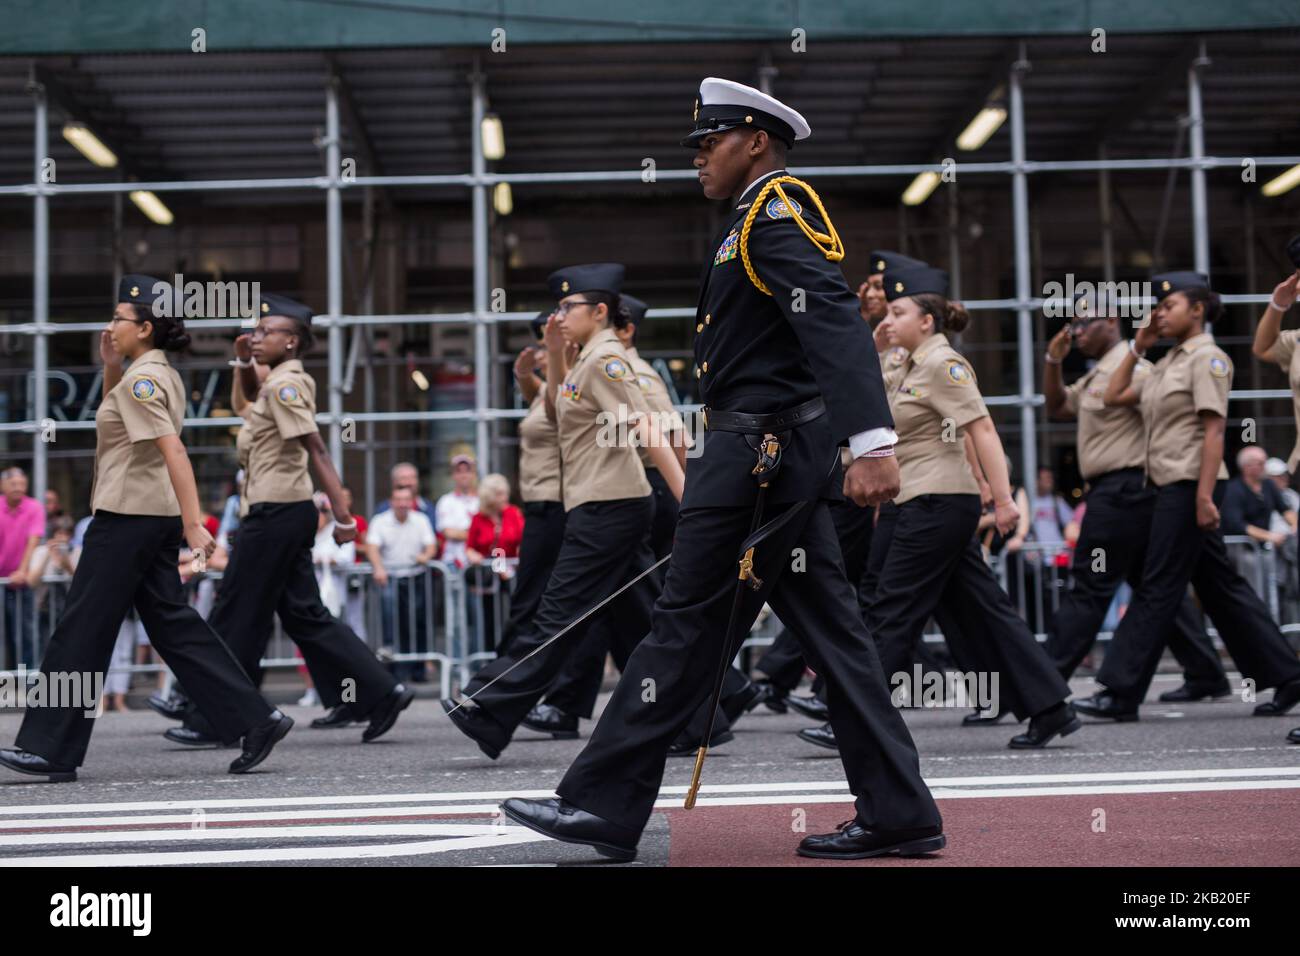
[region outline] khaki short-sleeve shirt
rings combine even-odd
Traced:
[[[132,515],[179,516],[181,512],[163,457],[154,441],[160,437],[180,434],[186,405],[186,391],[180,377],[161,349],[146,352],[133,361],[121,380],[107,395],[96,413],[97,436],[95,470],[92,492],[92,512],[100,510]]]
[[[1278,363],[1287,373],[1293,399],[1293,412],[1297,426],[1297,441],[1288,459],[1288,469],[1294,474],[1300,461],[1300,350],[1296,347],[1300,337],[1300,330],[1288,330],[1280,333],[1278,340],[1273,349],[1273,353]]]
[[[636,348],[626,348],[636,383],[644,395],[647,405],[656,414],[663,437],[666,441],[673,435],[685,432],[685,423],[673,405],[665,383],[653,367],[638,355]],[[640,448],[640,457],[644,468],[654,468],[647,449]]]
[[[521,499],[526,502],[561,500],[561,466],[557,427],[547,416],[543,395],[539,392],[519,426],[520,448],[519,474]]]
[[[1233,373],[1232,363],[1207,332],[1192,337],[1172,349],[1156,363],[1143,383],[1135,380],[1147,433],[1147,471],[1149,480],[1158,486],[1199,478],[1205,429],[1199,412],[1208,411],[1226,418]],[[1228,479],[1226,465],[1220,461],[1218,472],[1219,480]]]
[[[963,356],[952,348],[943,334],[937,334],[930,337],[904,361],[901,372],[887,390],[899,440],[895,448],[900,470],[901,492],[895,501],[899,504],[925,494],[979,494],[979,489],[965,453],[964,426],[988,415],[973,371]]]
[[[1115,345],[1086,373],[1066,388],[1066,408],[1076,416],[1078,424],[1077,445],[1081,475],[1089,481],[1112,471],[1129,468],[1144,468],[1146,463],[1146,433],[1141,411],[1135,406],[1105,406],[1103,399],[1109,380],[1130,349],[1127,341],[1122,340]],[[1134,382],[1151,374],[1151,363],[1143,359],[1133,369]]]
[[[613,330],[604,328],[589,340],[558,390],[556,401],[558,432],[563,472],[563,498],[566,511],[586,502],[644,497],[652,493],[626,420],[635,412],[647,413],[651,410],[635,378],[630,360]]]
[[[250,505],[266,502],[295,502],[311,499],[313,487],[308,464],[309,455],[300,438],[318,431],[315,419],[315,383],[298,359],[284,361],[272,371],[263,384],[258,397],[245,411],[245,429],[248,433],[248,461],[246,465],[244,496]]]

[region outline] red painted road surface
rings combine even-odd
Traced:
[[[805,833],[829,832],[854,815],[852,804],[806,804],[806,832],[791,831],[798,804],[667,809],[671,835],[670,866],[866,865],[881,866],[1294,866],[1300,863],[1300,789],[1136,794],[1110,794],[938,800],[950,844],[931,858],[863,860],[850,863],[803,859],[793,852]],[[1097,811],[1104,811],[1105,832],[1095,832]]]

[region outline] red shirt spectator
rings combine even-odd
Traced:
[[[466,543],[468,550],[476,552],[487,560],[498,554],[511,558],[517,557],[525,520],[520,509],[512,505],[506,505],[501,512],[499,524],[490,516],[481,511],[472,517]]]

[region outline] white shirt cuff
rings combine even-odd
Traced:
[[[861,457],[871,451],[896,444],[898,440],[896,433],[890,428],[881,427],[858,433],[850,437],[849,448],[854,459]]]

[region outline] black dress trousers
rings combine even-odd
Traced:
[[[523,660],[534,650],[653,563],[648,539],[654,508],[652,496],[640,498],[587,502],[569,510],[560,553],[532,624],[517,635],[509,653],[488,663],[463,690],[501,729],[498,745],[504,746],[519,723],[538,702],[579,646],[593,622],[590,617],[543,651]],[[612,651],[624,659],[648,630],[651,601],[646,601],[638,584],[622,594],[600,612],[613,615],[623,625],[611,631]]]
[[[1189,581],[1193,587],[1242,674],[1262,690],[1300,678],[1300,663],[1258,595],[1233,567],[1220,531],[1201,531],[1196,522],[1196,482],[1186,480],[1161,487],[1157,491],[1141,583],[1114,636],[1096,680],[1125,701],[1142,702]]]
[[[397,685],[394,677],[347,624],[332,616],[321,602],[311,556],[319,518],[313,501],[254,504],[243,520],[208,621],[224,637],[247,673],[256,673],[266,646],[265,638],[273,615],[278,615],[284,632],[300,649],[323,703],[330,708],[346,701],[359,719],[369,713]],[[195,699],[197,710],[186,717],[186,727],[211,734],[211,718],[199,700]]]
[[[176,566],[183,536],[179,517],[123,515],[99,510],[87,530],[81,557],[71,583],[65,607],[41,664],[43,674],[106,674],[121,624],[129,608],[134,605],[154,647],[185,687],[188,694],[209,715],[218,736],[231,743],[268,719],[274,708],[261,696],[226,644],[186,601]],[[59,766],[81,766],[96,721],[81,706],[28,708],[15,744]]]
[[[1110,472],[1092,480],[1086,499],[1086,508],[1072,562],[1070,581],[1048,634],[1047,650],[1064,678],[1068,680],[1091,649],[1121,582],[1125,580],[1136,590],[1140,583],[1155,502],[1155,490],[1147,486],[1144,471],[1136,468]],[[1226,678],[1217,653],[1204,629],[1202,617],[1185,592],[1174,613],[1174,625],[1168,632],[1169,647],[1183,667],[1187,682],[1207,686],[1222,684]]]
[[[916,497],[896,507],[897,521],[867,617],[887,676],[906,671],[927,620],[938,611],[961,619],[960,636],[970,650],[953,650],[960,667],[998,675],[999,711],[1009,710],[1021,721],[1066,700],[1070,690],[1013,606],[984,559],[975,535],[981,508],[978,495],[936,494]]]
[[[557,501],[524,502],[523,511],[525,519],[514,585],[510,598],[510,615],[502,633],[501,641],[495,649],[498,655],[507,653],[517,633],[528,626],[537,610],[559,553],[564,533],[566,514],[562,503]]]
[[[721,655],[736,582],[738,548],[749,532],[752,507],[687,507],[681,512],[664,591],[654,610],[653,631],[637,646],[588,744],[556,789],[562,799],[635,832],[641,832],[653,809],[663,775],[668,748],[708,697]],[[858,613],[855,594],[847,581],[834,528],[824,502],[815,501],[756,548],[755,573],[765,582],[761,590],[744,592],[738,632],[745,633],[766,600],[800,635],[808,661],[827,678],[826,692],[840,753],[861,821],[870,826],[894,829],[939,825],[939,812],[919,774],[919,760],[905,723],[891,702],[875,649]],[[808,562],[802,571],[790,570],[792,548],[803,548]],[[784,506],[772,505],[767,517],[775,517]]]

